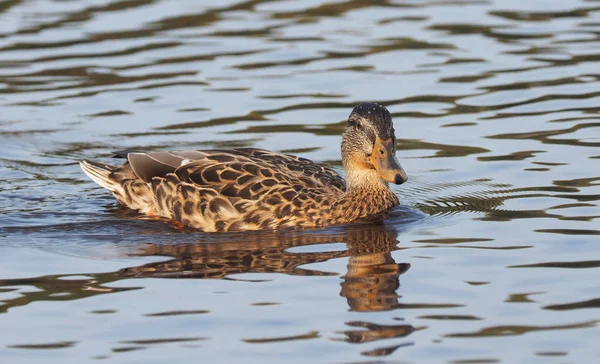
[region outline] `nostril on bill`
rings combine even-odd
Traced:
[[[407,181],[407,178],[403,178],[400,174],[396,174],[395,179],[395,184],[399,184],[398,185],[403,183]]]

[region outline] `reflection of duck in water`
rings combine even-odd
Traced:
[[[393,310],[399,306],[398,300],[400,296],[396,292],[399,287],[399,276],[410,269],[410,263],[396,263],[391,254],[398,243],[394,234],[383,234],[374,230],[366,230],[363,238],[347,244],[349,254],[348,269],[342,283],[341,295],[346,298],[351,311],[363,312]],[[365,343],[385,339],[400,338],[410,335],[414,330],[413,325],[405,324],[382,325],[364,321],[352,321],[345,324],[351,327],[362,328],[357,330],[347,330],[342,333],[347,337],[343,340],[352,343]],[[390,354],[400,347],[408,344],[393,345],[363,352],[364,356],[384,356]]]
[[[62,276],[50,276],[22,279],[0,280],[0,290],[17,286],[36,286],[35,292],[27,292],[17,298],[5,300],[0,307],[0,313],[17,306],[22,306],[37,301],[71,300],[135,289],[141,287],[122,287],[116,288],[106,285],[119,281],[127,281],[130,285],[133,277],[174,278],[198,278],[231,279],[230,274],[268,272],[296,275],[332,275],[336,273],[305,269],[301,265],[326,261],[334,258],[349,257],[347,274],[343,277],[341,295],[347,299],[351,311],[380,311],[398,307],[398,297],[395,292],[399,286],[399,276],[408,270],[410,264],[396,264],[390,252],[397,249],[397,233],[383,225],[363,225],[316,232],[266,232],[241,235],[237,234],[210,235],[211,241],[206,243],[154,244],[143,244],[135,247],[132,256],[168,256],[174,259],[106,273],[85,273]],[[405,337],[413,331],[412,325],[403,324],[383,325],[362,321],[352,321],[345,324],[354,328],[343,332],[345,341],[352,343],[364,343],[384,339]],[[370,356],[388,355],[401,345],[397,345],[369,351],[362,354]],[[319,245],[345,242],[347,249],[335,251],[319,249]],[[292,247],[313,246],[312,252],[294,252]]]
[[[285,231],[244,234],[228,234],[210,235],[211,242],[201,243],[184,242],[179,244],[142,244],[131,247],[130,256],[166,256],[174,259],[103,273],[86,273],[0,280],[0,288],[16,286],[35,286],[37,290],[17,299],[4,301],[5,305],[0,307],[0,312],[10,307],[24,305],[34,301],[57,300],[68,300],[138,288],[115,288],[104,285],[130,278],[197,278],[232,279],[231,275],[243,273],[282,273],[292,275],[333,275],[337,273],[301,268],[302,265],[326,261],[335,258],[349,257],[348,271],[343,278],[341,295],[346,297],[352,311],[379,311],[398,307],[396,290],[399,286],[399,276],[409,269],[408,263],[395,264],[390,252],[397,249],[397,233],[383,225],[362,225],[318,231],[304,232]],[[347,250],[329,251],[318,251],[318,246],[333,243],[346,243]],[[293,252],[292,247],[315,246],[312,252]],[[62,279],[73,276],[77,279]],[[191,235],[180,235],[187,238]],[[81,276],[92,277],[82,279]]]
[[[396,264],[390,252],[397,249],[397,233],[387,229],[382,225],[365,225],[344,228],[333,232],[320,234],[316,233],[276,232],[268,234],[264,233],[241,236],[228,234],[230,240],[225,240],[224,236],[212,243],[178,244],[146,244],[131,255],[142,256],[167,256],[175,258],[164,262],[150,263],[142,266],[124,269],[120,273],[126,276],[176,278],[210,278],[219,279],[241,273],[281,273],[295,275],[328,275],[333,273],[301,268],[302,265],[326,261],[334,258],[349,257],[348,270],[343,278],[341,295],[345,296],[352,311],[377,311],[395,309],[398,305],[399,296],[395,293],[399,286],[399,276],[407,271],[411,265],[406,263]],[[315,252],[292,252],[291,248],[302,246],[327,244],[338,242],[345,243],[348,250]]]
[[[355,241],[348,243],[349,254],[348,269],[347,273],[343,278],[341,295],[347,298],[351,311],[376,311],[391,310],[398,306],[398,296],[395,291],[399,288],[399,276],[407,271],[411,265],[407,263],[397,264],[391,255],[391,251],[396,249],[397,240],[392,236],[372,231],[364,231],[370,238]]]
[[[211,242],[204,243],[158,244],[143,244],[134,246],[130,256],[165,256],[174,258],[166,261],[151,263],[107,273],[81,273],[76,276],[88,276],[93,278],[63,280],[61,276],[52,276],[0,281],[0,287],[32,285],[40,290],[14,301],[6,301],[18,306],[40,300],[65,300],[115,292],[133,288],[111,288],[103,285],[132,277],[232,279],[231,275],[243,273],[280,273],[294,275],[333,275],[337,273],[306,269],[302,265],[326,261],[335,258],[349,257],[348,270],[343,278],[341,295],[346,298],[352,311],[377,311],[398,308],[398,296],[395,292],[399,286],[399,276],[407,271],[410,265],[406,263],[396,264],[390,252],[397,249],[397,233],[383,225],[360,225],[321,231],[301,232],[288,231],[255,233],[242,235],[237,234],[211,235]],[[345,243],[348,250],[318,251],[318,246],[332,243]],[[290,249],[303,246],[315,246],[312,252],[294,252]],[[70,293],[63,296],[57,293]]]
[[[395,156],[395,136],[390,113],[383,106],[372,103],[363,103],[354,108],[348,119],[348,124],[342,138],[342,160],[347,180],[343,179],[333,170],[302,158],[251,148],[216,151],[189,151],[146,153],[122,153],[128,160],[120,167],[85,160],[80,163],[84,172],[96,182],[111,191],[121,204],[147,214],[163,217],[203,231],[236,231],[287,228],[310,228],[382,220],[388,212],[399,204],[398,198],[388,187],[388,182],[400,184],[406,181],[407,177]]]
[[[243,239],[238,236],[233,236],[233,241],[220,240],[213,243],[204,243],[173,245],[161,244],[149,244],[133,255],[151,256],[156,255],[174,257],[167,262],[151,263],[138,267],[124,269],[120,273],[126,276],[177,278],[227,278],[231,274],[264,272],[297,275],[323,275],[334,274],[321,271],[302,269],[301,265],[326,261],[334,258],[349,257],[347,273],[343,277],[341,296],[346,298],[351,311],[376,311],[391,310],[399,307],[397,291],[399,287],[399,276],[409,270],[411,264],[405,263],[397,264],[390,253],[398,248],[397,233],[386,229],[384,225],[364,225],[347,227],[339,231],[326,234],[283,232],[274,232],[270,235],[264,234],[248,235]],[[382,325],[361,321],[346,322],[346,325],[363,329],[344,331],[345,341],[353,343],[362,343],[385,339],[405,337],[415,331],[411,325],[404,324]],[[291,248],[302,246],[328,244],[337,242],[346,243],[347,250],[315,252],[289,252]],[[378,349],[363,353],[368,356],[388,355],[404,344]]]
[[[303,265],[326,261],[333,258],[350,257],[346,280],[362,277],[389,275],[389,271],[393,270],[395,279],[408,269],[409,264],[395,264],[390,252],[397,249],[397,233],[387,229],[382,225],[362,225],[353,227],[347,227],[329,231],[302,233],[291,231],[267,232],[243,235],[231,234],[211,236],[211,242],[201,243],[166,244],[144,244],[136,247],[131,256],[165,256],[175,258],[167,261],[152,263],[121,270],[121,274],[125,276],[164,278],[207,278],[220,279],[242,273],[281,273],[293,275],[334,275],[335,273],[300,268]],[[304,246],[315,246],[333,243],[345,243],[348,250],[326,251],[319,252],[317,247],[311,252],[294,252],[292,248]],[[398,288],[397,283],[389,286]]]

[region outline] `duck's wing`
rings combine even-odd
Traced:
[[[345,191],[346,187],[345,180],[334,170],[328,167],[316,163],[308,159],[296,156],[276,153],[262,149],[250,148],[241,148],[234,150],[237,152],[247,154],[250,158],[257,159],[266,163],[272,168],[277,170],[290,178],[307,178],[311,179],[321,187],[328,188],[332,188],[341,191]]]
[[[127,153],[127,163],[110,171],[110,175],[124,192],[116,198],[125,206],[182,222],[186,225],[206,231],[228,231],[265,229],[296,226],[299,222],[320,227],[323,218],[322,214],[328,210],[333,200],[345,191],[345,182],[335,171],[302,158],[279,154],[259,149],[236,149],[230,150],[184,151],[149,153]],[[129,201],[144,195],[143,204]]]
[[[164,177],[170,173],[174,173],[184,182],[188,182],[203,186],[212,186],[217,188],[236,182],[244,185],[251,179],[258,181],[273,180],[277,183],[301,185],[311,188],[320,188],[345,191],[345,181],[332,169],[315,163],[307,159],[295,156],[280,154],[261,149],[251,148],[241,148],[228,150],[184,151],[158,152],[148,153],[131,152],[126,155],[130,169],[139,178],[149,184],[154,177]]]
[[[245,148],[226,151],[202,151],[205,157],[178,167],[174,173],[183,182],[191,183],[200,186],[212,187],[226,196],[254,200],[268,192],[291,187],[297,192],[305,192],[309,190],[320,190],[324,192],[339,193],[345,191],[345,181],[334,170],[317,164],[309,160],[293,156],[280,154],[260,149]]]
[[[206,158],[206,154],[198,151],[175,151],[171,152],[154,152],[150,153],[136,152],[127,152],[126,157],[128,162],[123,166],[128,166],[136,176],[145,182],[150,183],[153,177],[165,177],[167,174],[172,173],[179,167],[196,160],[200,160]]]
[[[261,150],[234,150],[230,151],[204,151],[206,158],[194,161],[179,167],[165,178],[153,178],[152,183],[158,210],[163,216],[169,216],[165,211],[173,211],[176,220],[186,221],[185,213],[189,212],[187,220],[195,227],[199,227],[207,231],[229,231],[267,229],[298,226],[299,224],[319,226],[323,223],[323,214],[328,212],[334,200],[343,193],[345,186],[344,180],[334,171],[309,161]],[[182,198],[180,205],[169,196],[181,194]],[[181,211],[181,218],[177,215]]]

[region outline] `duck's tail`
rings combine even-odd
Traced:
[[[94,181],[103,187],[114,193],[123,193],[123,188],[119,182],[115,180],[110,178],[111,173],[117,168],[116,166],[88,160],[83,160],[79,163],[84,173],[90,177]]]

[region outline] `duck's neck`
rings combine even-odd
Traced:
[[[374,191],[385,190],[390,191],[387,182],[383,181],[375,169],[353,168],[350,166],[345,166],[346,182],[347,192],[366,190]]]
[[[340,204],[341,213],[349,222],[359,220],[382,219],[388,211],[399,205],[399,201],[397,197],[389,188],[386,182],[383,181],[375,170],[359,169],[361,170],[346,169],[346,192]]]

